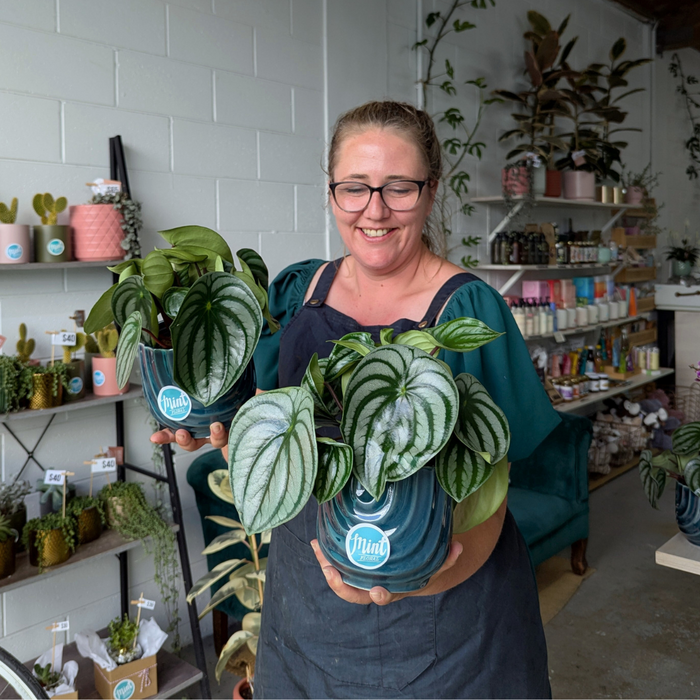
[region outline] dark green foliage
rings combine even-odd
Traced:
[[[139,627],[135,621],[130,621],[129,616],[125,613],[122,620],[118,617],[110,621],[108,628],[109,630],[110,652],[116,656],[120,650],[132,648],[138,635]]]

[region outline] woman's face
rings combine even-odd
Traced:
[[[350,213],[341,210],[331,196],[331,204],[340,234],[348,250],[358,264],[376,273],[386,273],[399,268],[424,250],[421,238],[425,222],[431,210],[435,194],[435,184],[431,183],[423,189],[415,207],[409,211],[393,211],[385,205],[378,192],[373,193],[370,202],[363,211]],[[362,132],[346,138],[340,145],[332,178],[334,182],[356,181],[376,188],[395,180],[425,180],[428,174],[426,165],[416,145],[389,129],[370,128]]]

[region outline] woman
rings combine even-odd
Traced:
[[[394,595],[379,586],[365,592],[346,585],[321,554],[315,538],[317,505],[312,498],[300,515],[275,530],[270,547],[266,591],[256,669],[255,697],[549,697],[545,644],[535,583],[527,548],[504,502],[489,519],[466,533],[454,535],[448,561],[423,590]],[[398,333],[465,316],[476,317],[504,335],[482,349],[467,354],[441,353],[455,374],[466,371],[480,379],[509,419],[512,435],[509,459],[525,458],[558,423],[506,304],[493,289],[438,255],[441,247],[429,221],[442,169],[440,144],[430,116],[406,104],[389,101],[368,103],[339,117],[329,151],[330,203],[348,255],[329,264],[316,259],[292,265],[279,275],[270,288],[270,308],[283,327],[281,334],[263,336],[254,357],[261,390],[299,384],[313,352],[326,357],[333,347],[328,341],[358,330],[370,331],[377,341],[380,329],[391,326]],[[174,438],[183,449],[196,449],[201,443],[180,430]],[[222,448],[227,438],[221,424],[212,425],[211,443]],[[153,440],[169,440],[173,437],[160,432]]]

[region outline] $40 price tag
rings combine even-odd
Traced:
[[[65,472],[58,470],[46,470],[44,480],[44,484],[51,485],[63,485],[65,480]]]
[[[76,332],[60,332],[52,335],[52,345],[63,346],[76,346]]]
[[[112,472],[116,471],[117,463],[115,458],[98,458],[93,460],[92,467],[92,473],[108,472]]]

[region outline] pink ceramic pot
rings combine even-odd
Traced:
[[[567,171],[562,174],[563,186],[563,195],[565,199],[595,201],[596,190],[595,183],[595,174],[591,172],[579,171]]]
[[[529,188],[527,173],[527,168],[523,166],[502,169],[502,187],[504,191],[510,193],[510,196],[520,196],[528,192]]]
[[[92,360],[92,382],[94,394],[98,396],[113,396],[126,393],[129,389],[129,384],[128,382],[122,390],[118,388],[116,376],[116,358],[107,358],[94,356]]]
[[[546,170],[546,180],[545,197],[561,197],[562,187],[561,172],[557,170]]]
[[[31,262],[31,257],[32,249],[29,226],[17,224],[0,224],[0,264],[18,264]]]
[[[121,227],[123,219],[121,212],[115,210],[111,204],[90,204],[70,206],[70,224],[73,229],[73,250],[75,258],[82,261],[115,260],[122,259],[126,251],[121,247],[121,243],[124,239],[124,233]]]
[[[632,186],[628,187],[624,196],[624,202],[627,204],[641,204],[643,200],[644,191],[642,187]]]

